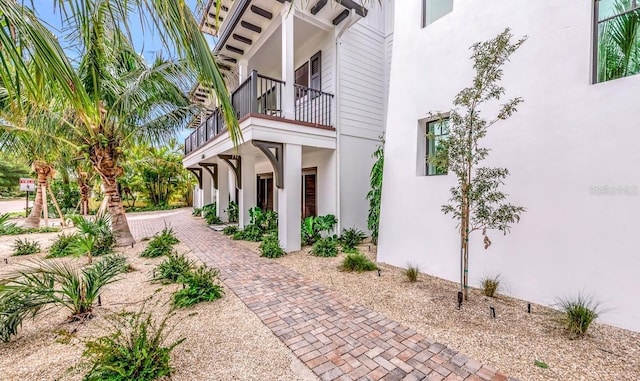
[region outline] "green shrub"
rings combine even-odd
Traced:
[[[500,287],[500,274],[495,276],[488,276],[481,279],[480,282],[481,290],[484,295],[490,297],[494,297]]]
[[[342,234],[339,239],[339,241],[343,249],[349,249],[354,248],[358,245],[367,237],[364,232],[354,227],[355,228],[343,229]]]
[[[133,380],[148,381],[170,376],[173,370],[170,365],[171,351],[185,340],[184,338],[168,345],[165,344],[167,337],[167,322],[169,315],[165,316],[159,323],[155,321],[150,313],[145,313],[141,311],[131,314],[127,313],[113,315],[108,318],[112,326],[112,332],[106,336],[87,342],[83,356],[90,359],[91,368],[84,378],[85,381],[98,381],[102,380],[119,381]]]
[[[225,227],[222,232],[223,232],[224,235],[234,235],[239,230],[237,226],[235,225],[228,225],[230,226],[225,226]]]
[[[54,242],[49,249],[49,253],[47,258],[54,258],[67,256],[73,254],[74,243],[77,241],[78,235],[73,233],[68,235],[61,233]]]
[[[235,240],[243,240],[255,242],[259,242],[263,239],[264,233],[262,229],[257,226],[252,224],[249,224],[245,226],[244,230],[239,230],[234,233],[232,237]]]
[[[173,245],[174,245],[180,242],[175,235],[174,230],[166,226],[160,233],[158,233],[150,240],[148,245],[140,255],[141,257],[154,258],[162,256],[171,254],[173,250]]]
[[[179,277],[178,281],[184,284],[185,288],[175,292],[173,296],[172,305],[176,307],[188,307],[204,301],[212,301],[216,299],[221,298],[224,292],[222,286],[216,283],[219,273],[217,269],[210,269],[203,265],[196,269],[188,272]]]
[[[35,241],[31,241],[26,238],[24,240],[20,239],[15,239],[13,247],[13,255],[16,256],[29,255],[39,253],[41,249],[39,242]]]
[[[23,229],[19,227],[14,223],[10,222],[11,215],[8,213],[6,214],[0,214],[0,235],[11,235],[18,234],[22,233]]]
[[[263,229],[268,232],[270,232],[277,231],[278,227],[278,213],[272,210],[267,210],[264,214],[264,219],[262,225]]]
[[[228,208],[226,211],[229,223],[237,223],[239,219],[239,207],[237,203],[233,201],[230,201],[229,204]]]
[[[337,218],[333,215],[329,214],[329,215],[313,217],[308,217],[302,221],[301,228],[301,240],[307,245],[311,245],[321,238],[323,232],[328,232],[332,230],[337,222]]]
[[[71,218],[78,230],[78,237],[73,241],[71,250],[77,255],[87,255],[90,263],[93,256],[100,256],[112,254],[115,248],[116,240],[110,225],[111,225],[110,215],[106,214],[100,214],[89,220],[81,216],[72,216]]]
[[[312,255],[320,257],[333,257],[337,256],[338,252],[338,248],[337,241],[330,237],[325,237],[327,238],[322,238],[315,242],[310,252]]]
[[[214,214],[207,214],[207,216],[205,217],[207,225],[219,225],[223,223],[221,219],[217,216]]]
[[[416,265],[412,265],[410,264],[405,271],[405,275],[407,278],[409,282],[416,282],[418,278],[419,274],[419,267]]]
[[[352,254],[359,253],[359,251],[357,248],[353,247],[342,247],[342,252],[346,254]]]
[[[358,253],[354,254],[347,254],[340,267],[342,271],[346,271],[350,272],[354,271],[359,272],[376,270],[377,266],[364,255],[365,254]]]
[[[195,266],[194,262],[188,259],[185,255],[174,252],[168,255],[166,259],[157,266],[155,273],[154,280],[158,280],[170,282],[177,282],[180,276],[181,276],[192,270]]]
[[[269,258],[277,258],[285,255],[284,250],[280,247],[278,237],[276,234],[273,233],[266,236],[263,240],[259,248],[261,253],[261,256]]]
[[[197,208],[195,206],[192,212],[192,215],[195,216],[196,216],[200,217],[202,214],[202,210],[203,212],[202,208]]]
[[[562,318],[561,319],[568,333],[570,338],[580,338],[586,335],[588,329],[592,322],[596,320],[600,313],[600,307],[599,303],[593,301],[590,297],[580,294],[576,297],[563,299],[559,301],[560,310],[562,314]]]

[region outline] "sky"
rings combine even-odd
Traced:
[[[148,25],[143,25],[138,16],[134,15],[130,23],[132,41],[137,52],[141,54],[149,63],[153,60],[158,52],[162,52],[164,57],[169,57],[173,54],[168,51],[164,45],[158,32],[149,29]],[[48,24],[53,33],[59,36],[70,33],[70,31],[61,31],[62,21],[62,17],[60,9],[54,7],[54,0],[37,0],[33,2],[36,14],[41,19]],[[66,51],[68,56],[73,60],[78,57],[77,50],[67,41],[60,39],[60,43]],[[178,137],[182,143],[189,134],[192,131],[186,128]],[[197,0],[185,0],[195,14]],[[214,43],[212,36],[204,35],[213,49]],[[196,14],[196,21],[200,17]]]

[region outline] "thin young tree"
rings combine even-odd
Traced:
[[[491,168],[479,166],[490,154],[490,149],[480,145],[489,128],[511,116],[524,99],[516,97],[501,105],[497,114],[493,119],[486,119],[481,116],[481,106],[492,101],[499,101],[505,93],[505,88],[499,84],[503,76],[503,66],[511,56],[525,41],[526,37],[512,43],[512,35],[508,28],[489,41],[476,43],[471,47],[473,66],[476,72],[472,85],[459,92],[453,102],[454,107],[450,113],[449,131],[448,138],[442,142],[443,148],[426,159],[432,164],[446,168],[456,176],[458,184],[450,189],[451,197],[448,204],[442,205],[442,211],[446,214],[451,214],[455,220],[459,221],[461,269],[460,282],[460,291],[464,293],[464,298],[468,301],[469,240],[470,234],[476,231],[482,231],[486,250],[491,243],[486,231],[495,229],[507,234],[512,224],[519,222],[521,214],[526,208],[508,203],[506,194],[499,189],[510,172],[505,168]]]

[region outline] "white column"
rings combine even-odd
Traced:
[[[227,215],[226,211],[229,205],[229,193],[230,189],[229,182],[229,168],[227,164],[222,162],[218,164],[218,185],[217,196],[216,200],[218,217],[223,221],[227,221]]]
[[[242,83],[244,80],[248,78],[248,60],[246,59],[241,59],[238,61],[238,65],[239,83]]]
[[[202,204],[203,206],[208,204],[211,203],[212,189],[213,187],[212,182],[212,178],[208,171],[204,169],[202,171],[203,180],[202,178],[203,185],[202,194]]]
[[[278,233],[280,244],[286,252],[290,252],[300,250],[301,246],[300,230],[301,218],[301,194],[302,184],[301,180],[302,172],[302,146],[293,144],[284,144],[284,167],[283,171],[284,189],[278,189]]]
[[[239,192],[239,224],[242,228],[248,224],[250,220],[249,213],[249,209],[256,206],[256,186],[255,163],[255,157],[247,155],[241,157],[241,184],[242,188]]]
[[[282,60],[281,77],[284,82],[282,98],[282,109],[283,117],[289,119],[295,119],[295,109],[294,86],[295,81],[294,62],[294,18],[295,10],[288,7],[284,7],[281,15],[282,19],[282,24],[281,28],[282,34]]]
[[[237,203],[238,201],[236,198],[236,187],[237,189],[236,179],[234,173],[230,170],[228,170],[228,174],[227,179],[228,179],[229,189],[230,201],[233,201]]]

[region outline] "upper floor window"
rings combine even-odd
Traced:
[[[423,0],[422,21],[422,27],[425,27],[431,24],[437,20],[453,11],[453,0]]]
[[[443,143],[448,138],[449,132],[449,117],[427,122],[426,127],[427,136],[426,137],[426,168],[425,175],[436,175],[447,174],[447,169],[443,165],[439,165],[439,160],[431,160],[431,158],[435,159],[433,156],[439,153],[446,149],[445,145]]]
[[[594,78],[595,82],[601,82],[624,77],[640,73],[640,0],[596,0],[596,7],[595,11],[597,30],[595,45],[596,60]]]

